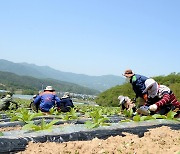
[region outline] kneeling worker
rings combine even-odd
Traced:
[[[49,112],[49,111],[53,106],[54,108],[56,104],[57,107],[59,111],[60,109],[60,100],[58,96],[56,95],[55,90],[51,87],[53,86],[47,86],[44,90],[44,92],[43,92],[38,95],[37,96],[34,101],[34,103],[35,105],[40,104],[39,106],[41,111],[44,112]]]
[[[72,99],[70,97],[70,93],[69,92],[65,92],[62,98],[61,97],[60,108],[62,112],[69,112],[71,108],[73,108],[74,107]]]

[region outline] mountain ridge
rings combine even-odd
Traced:
[[[83,74],[78,74],[70,72],[65,72],[54,69],[48,66],[39,66],[35,64],[30,64],[25,62],[21,63],[15,63],[7,60],[1,59],[0,60],[0,71],[3,71],[15,73],[15,74],[20,75],[32,76],[32,77],[45,79],[46,78],[51,78],[57,80],[64,81],[77,84],[79,85],[100,91],[104,91],[114,86],[123,84],[125,80],[125,79],[119,76],[112,75],[92,76],[87,75]]]
[[[73,93],[80,94],[95,95],[99,93],[99,91],[85,87],[72,83],[57,80],[53,79],[40,79],[29,76],[22,76],[9,72],[4,72],[0,71],[0,89],[8,90],[11,91],[15,92],[20,91],[20,93],[25,94],[37,94],[39,90],[43,90],[46,86],[50,85],[58,92],[65,92],[67,91]]]

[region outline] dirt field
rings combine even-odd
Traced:
[[[110,137],[105,140],[101,140],[97,138],[92,139],[94,140],[86,141],[75,141],[60,143],[34,143],[30,142],[25,151],[21,152],[18,153],[21,154],[74,154],[180,154],[180,130],[172,130],[168,127],[167,126],[164,126],[153,129],[151,129],[147,132],[145,132],[144,137],[139,138],[137,135],[135,135],[127,133],[122,133],[125,135],[124,137],[120,136]]]

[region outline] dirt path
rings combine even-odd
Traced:
[[[32,143],[31,141],[24,152],[19,152],[19,154],[74,154],[163,154],[180,154],[180,130],[172,130],[168,127],[166,126],[162,126],[162,127],[151,129],[147,132],[145,132],[144,137],[139,138],[137,135],[135,135],[127,133],[122,133],[125,135],[124,137],[120,136],[110,137],[105,140],[102,140],[95,138],[93,140],[87,141],[75,141],[60,143]]]

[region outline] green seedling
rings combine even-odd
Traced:
[[[165,115],[155,114],[151,116],[154,118],[157,119],[167,119],[167,117]]]
[[[96,128],[100,126],[107,126],[111,125],[107,123],[104,121],[110,120],[108,118],[103,116],[102,113],[102,109],[98,110],[96,110],[91,112],[90,115],[90,116],[92,119],[92,121],[86,121],[85,123],[86,127],[92,129],[92,128]]]
[[[65,120],[73,120],[78,119],[78,117],[76,113],[75,109],[71,108],[70,112],[67,112],[65,116],[62,116],[62,119]]]
[[[132,120],[128,119],[124,119],[126,120],[122,120],[119,122],[132,122]]]
[[[156,119],[154,117],[150,116],[143,116],[137,115],[133,117],[133,121],[137,121],[135,122],[141,121],[152,120]]]
[[[174,119],[174,116],[178,113],[171,111],[173,110],[169,111],[167,115],[167,119],[172,120]]]
[[[124,109],[123,112],[123,113],[126,117],[130,117],[129,118],[133,116],[133,110],[131,109],[127,109],[129,110]]]
[[[5,135],[1,132],[0,131],[0,136],[4,136]]]
[[[17,110],[19,112],[15,112],[13,116],[11,117],[11,121],[16,121],[14,120],[22,121],[26,123],[30,123],[28,122],[33,120],[33,118],[44,115],[40,112],[38,113],[32,113],[28,110],[24,108],[22,108]]]
[[[54,124],[58,122],[60,120],[54,120],[49,123],[46,123],[44,119],[41,119],[41,121],[40,125],[37,125],[31,122],[25,125],[24,125],[22,129],[24,130],[28,130],[37,131],[46,130],[51,131]]]
[[[59,115],[61,113],[59,112],[58,112],[57,108],[51,108],[49,111],[50,115]]]

